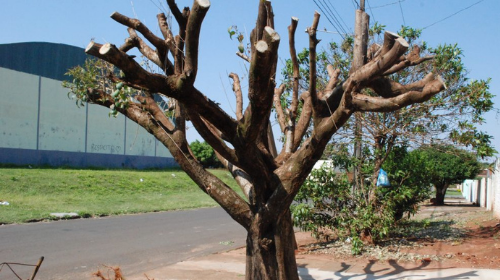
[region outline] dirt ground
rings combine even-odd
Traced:
[[[414,232],[405,238],[392,238],[383,243],[376,246],[366,246],[361,256],[353,256],[350,252],[350,245],[342,242],[319,243],[312,238],[309,233],[297,232],[297,240],[299,244],[299,249],[297,253],[297,261],[304,257],[322,260],[329,260],[333,262],[343,262],[351,264],[371,264],[376,263],[389,265],[396,267],[457,268],[481,268],[500,269],[500,220],[493,217],[492,212],[466,203],[464,199],[448,199],[445,206],[423,205],[417,215],[411,218],[421,226],[415,228]]]

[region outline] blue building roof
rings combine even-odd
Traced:
[[[69,77],[64,75],[69,69],[78,65],[83,65],[87,57],[83,48],[63,44],[43,42],[26,42],[24,43],[0,44],[0,67],[31,74],[57,80],[68,80]]]

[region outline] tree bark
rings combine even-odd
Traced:
[[[436,195],[434,203],[434,205],[439,206],[445,205],[444,204],[444,200],[447,189],[449,185],[449,184],[444,183],[446,184],[437,184],[435,185],[436,191]]]
[[[299,280],[295,255],[295,238],[293,228],[293,224],[290,211],[288,210],[278,219],[266,226],[265,217],[261,218],[257,214],[247,235],[246,257],[246,280]]]

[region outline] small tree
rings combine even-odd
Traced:
[[[370,184],[366,184],[354,191],[353,186],[346,175],[347,169],[353,165],[353,158],[346,149],[338,149],[330,155],[331,163],[337,167],[336,171],[329,166],[313,171],[297,195],[296,199],[299,203],[291,206],[296,226],[313,233],[316,238],[351,238],[352,252],[355,254],[360,253],[364,243],[377,243],[390,234],[396,228],[398,220],[417,212],[419,203],[429,198],[430,185],[421,185],[420,170],[414,166],[421,166],[422,160],[415,154],[408,152],[406,147],[397,147],[393,149],[382,167],[389,173],[391,186],[379,186],[374,189]],[[370,190],[374,190],[375,202],[367,200]],[[363,166],[363,171],[368,173],[371,166]]]
[[[236,116],[231,116],[194,86],[198,73],[199,37],[203,20],[210,7],[210,0],[195,0],[191,8],[179,9],[174,0],[166,1],[179,27],[179,33],[175,37],[163,13],[157,16],[161,33],[159,37],[139,21],[115,12],[111,17],[128,28],[130,36],[122,46],[92,42],[86,47],[86,52],[115,66],[122,71],[109,71],[105,78],[109,83],[88,82],[88,70],[73,71],[76,86],[71,88],[77,98],[115,110],[143,127],[167,147],[180,166],[204,192],[211,196],[232,218],[247,230],[247,246],[246,279],[298,279],[294,248],[293,224],[289,208],[297,193],[331,138],[346,122],[354,112],[386,112],[398,110],[412,104],[426,101],[446,87],[443,79],[437,74],[429,74],[424,80],[404,86],[398,83],[385,83],[395,66],[402,71],[415,64],[407,63],[414,57],[407,54],[409,46],[405,39],[395,33],[385,32],[383,44],[370,56],[366,55],[366,42],[361,28],[355,35],[360,51],[354,55],[360,61],[345,79],[340,80],[336,75],[331,75],[327,87],[318,87],[316,67],[318,41],[316,34],[321,14],[316,13],[311,26],[306,29],[309,39],[309,86],[305,92],[299,92],[299,66],[296,62],[295,37],[299,19],[292,17],[289,29],[289,45],[293,68],[293,89],[289,101],[274,106],[289,116],[285,131],[284,146],[278,155],[270,131],[270,118],[273,102],[281,96],[286,86],[277,84],[278,48],[281,38],[274,29],[274,14],[270,1],[258,1],[256,26],[250,33],[250,49],[248,54],[237,53],[248,62],[248,92],[245,100],[237,74],[232,74],[237,102]],[[208,144],[214,148],[221,161],[244,191],[245,198],[241,197],[221,180],[203,168],[190,149],[186,137],[186,123],[188,119]],[[126,52],[135,47],[151,62],[163,72],[155,73],[145,68]],[[157,96],[167,97],[173,106],[170,114],[157,104]],[[368,16],[363,10],[357,10],[357,26],[367,26]],[[373,88],[373,95],[364,94],[365,88]],[[126,88],[135,88],[136,92],[129,92]],[[249,104],[243,110],[243,100]],[[310,123],[313,129],[307,132]]]
[[[424,201],[430,197],[430,184],[425,183],[423,179],[425,172],[419,168],[424,165],[425,161],[418,153],[408,151],[408,146],[394,146],[381,167],[388,173],[391,185],[389,189],[391,194],[396,197],[393,201],[391,206],[394,212],[394,220],[398,221],[406,215],[410,216],[418,211],[420,203]]]
[[[218,159],[212,147],[205,142],[201,142],[197,140],[195,140],[189,145],[191,150],[192,150],[193,154],[200,162],[202,164],[204,168],[217,168],[222,167],[222,165]]]
[[[477,160],[477,156],[473,153],[460,149],[450,145],[431,145],[425,146],[411,152],[416,157],[420,158],[420,164],[411,167],[420,172],[420,184],[425,185],[432,185],[436,188],[435,205],[444,205],[444,200],[447,188],[451,185],[460,183],[467,179],[474,179],[481,170],[481,163]]]

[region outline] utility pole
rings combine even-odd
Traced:
[[[351,74],[366,64],[367,58],[368,38],[369,16],[365,11],[365,0],[360,0],[360,9],[356,10],[355,25],[355,31],[353,55],[353,60],[351,70]],[[357,160],[353,170],[353,181],[355,189],[363,185],[363,180],[361,177],[361,168],[362,132],[362,122],[361,124],[362,114],[359,112],[355,112],[355,123],[354,156]]]

